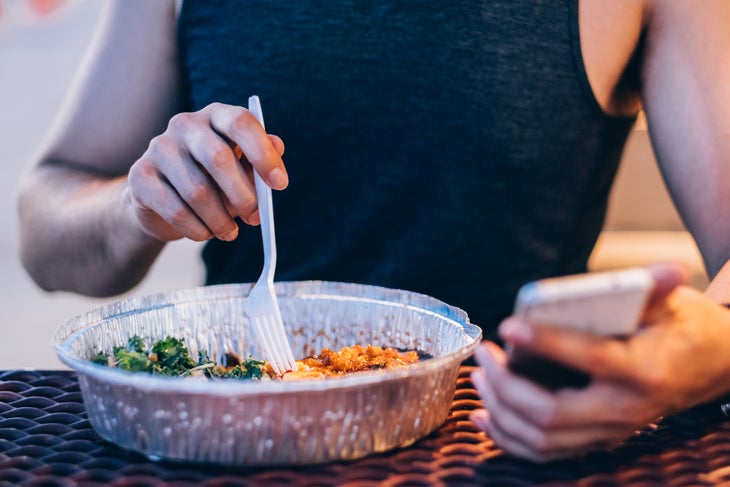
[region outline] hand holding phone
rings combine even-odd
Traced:
[[[591,273],[544,279],[526,284],[519,290],[513,313],[526,321],[558,327],[569,328],[600,335],[618,337],[631,335],[638,328],[645,307],[654,285],[653,275],[646,268],[632,268],[623,270],[597,273]],[[519,349],[508,347],[507,351],[511,370],[527,377],[551,389],[566,387],[582,387],[588,384],[590,376],[542,357],[537,357]]]

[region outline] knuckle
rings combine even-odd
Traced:
[[[180,229],[185,228],[188,221],[189,214],[184,208],[180,208],[170,211],[167,217],[169,224],[176,228]]]
[[[186,237],[196,242],[202,242],[210,239],[212,234],[206,230],[199,230],[195,229],[187,233]]]
[[[656,391],[661,391],[666,389],[671,383],[671,377],[673,374],[660,365],[656,364],[653,367],[645,368],[639,372],[638,379],[641,388],[650,394]]]
[[[547,455],[551,452],[551,444],[547,434],[541,431],[536,431],[530,441],[530,445],[531,449],[537,456],[541,458]]]
[[[258,203],[256,198],[252,195],[248,196],[242,196],[239,200],[235,202],[235,207],[240,217],[245,218],[253,214],[258,208]]]
[[[251,113],[246,109],[242,107],[234,105],[229,105],[218,102],[213,102],[205,107],[201,112],[205,113],[208,117],[217,119],[219,123],[223,124],[225,131],[229,132],[236,129],[244,128],[255,119]]]
[[[158,171],[152,162],[147,159],[141,159],[132,165],[128,173],[127,178],[128,183],[133,192],[137,192],[141,188],[147,186],[147,181],[154,178],[158,178]]]
[[[241,136],[248,131],[258,123],[252,113],[245,109],[236,107],[231,120],[230,132],[235,136]]]
[[[592,368],[597,371],[603,371],[612,369],[613,361],[611,351],[602,347],[591,347],[587,352],[587,358],[586,362],[591,364]]]
[[[198,117],[195,113],[191,112],[180,112],[182,113],[175,114],[170,120],[168,124],[168,130],[175,131],[184,129],[196,123]]]
[[[185,208],[181,207],[170,211],[166,218],[165,218],[169,225],[170,225],[186,237],[194,241],[203,241],[209,239],[211,235],[207,229],[196,221],[191,221],[191,216]]]
[[[220,171],[223,171],[230,167],[233,160],[233,152],[227,145],[220,143],[222,144],[216,144],[210,148],[210,163],[213,169]]]
[[[217,102],[212,102],[205,106],[202,111],[217,111],[222,109],[227,106],[226,105],[220,102],[215,101]]]
[[[177,144],[173,138],[165,132],[151,139],[147,152],[147,154],[154,156],[161,157],[176,153],[178,150]]]
[[[209,226],[213,233],[217,236],[224,237],[233,232],[236,228],[235,224],[233,224],[230,220],[221,218],[216,221],[209,224]]]
[[[191,206],[196,207],[205,205],[211,201],[213,190],[208,184],[196,184],[186,191],[184,198]]]
[[[547,402],[541,405],[540,410],[540,414],[536,416],[535,421],[538,427],[545,428],[552,428],[558,424],[558,417],[557,408],[554,402]]]

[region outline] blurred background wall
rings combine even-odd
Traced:
[[[63,365],[56,359],[50,340],[57,327],[75,315],[104,304],[112,300],[87,298],[67,293],[47,293],[38,289],[22,268],[18,256],[16,197],[18,180],[49,127],[89,41],[102,5],[99,0],[56,0],[50,1],[16,0],[0,0],[0,355],[0,369],[27,367],[34,368],[58,368]],[[191,242],[179,241],[168,246],[142,285],[128,294],[145,294],[200,285],[204,275],[203,267],[198,255],[200,245]]]
[[[55,329],[69,318],[113,300],[85,298],[66,293],[46,293],[37,288],[22,268],[18,258],[16,195],[17,182],[50,125],[90,38],[102,4],[99,0],[0,0],[0,172],[0,348],[0,369],[17,368],[62,368],[51,347],[51,338]],[[686,263],[692,271],[692,284],[702,289],[707,282],[698,251],[683,226],[668,196],[655,164],[645,125],[640,121],[631,136],[612,196],[606,227],[590,262],[592,270],[604,270],[660,260],[673,260]],[[181,241],[168,246],[142,285],[128,294],[138,295],[201,285],[204,272],[199,256],[200,244]]]

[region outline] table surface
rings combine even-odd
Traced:
[[[673,416],[647,428],[614,450],[592,453],[583,458],[538,465],[506,455],[468,419],[469,411],[482,406],[469,378],[472,367],[462,366],[450,414],[439,429],[410,447],[353,461],[307,467],[285,468],[238,468],[203,465],[154,462],[139,454],[124,450],[102,440],[93,430],[87,418],[76,375],[69,371],[0,371],[0,485],[190,485],[225,486],[229,485],[264,486],[286,485],[362,487],[369,486],[573,485],[586,486],[620,486],[730,485],[730,422],[709,421],[694,411]]]

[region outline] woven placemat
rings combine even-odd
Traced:
[[[205,465],[154,462],[141,455],[121,449],[100,439],[88,421],[75,374],[69,371],[0,371],[0,485],[43,486],[97,485],[101,486],[160,485],[187,486],[221,486],[237,485],[270,487],[280,485],[365,487],[370,486],[473,486],[494,485],[665,486],[730,485],[730,423],[710,422],[691,412],[676,415],[646,429],[623,445],[609,452],[594,453],[580,459],[537,465],[506,455],[468,419],[469,411],[482,405],[469,379],[472,367],[462,366],[449,418],[437,431],[408,448],[353,461],[308,467],[266,469],[236,468]]]

